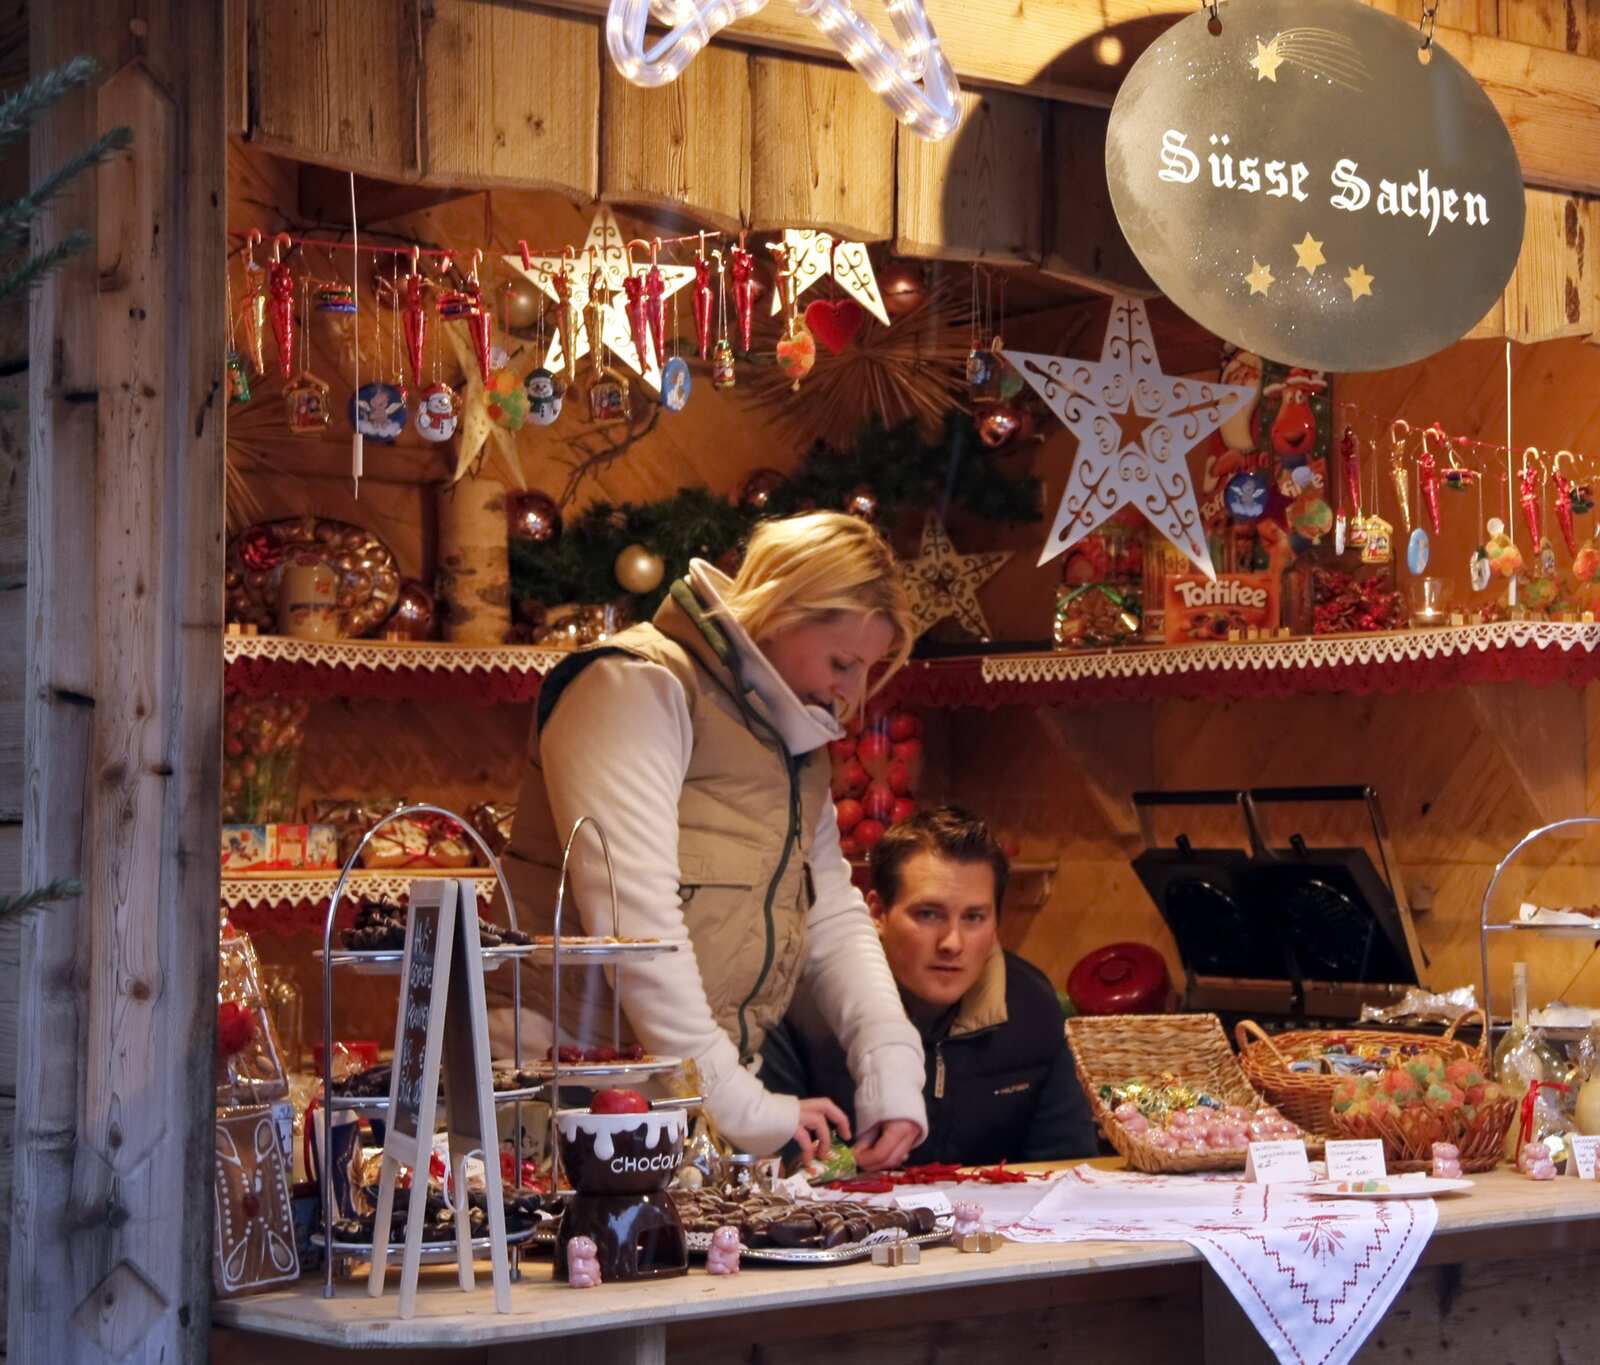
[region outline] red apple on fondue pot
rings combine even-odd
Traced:
[[[598,1114],[648,1113],[650,1107],[647,1100],[639,1091],[631,1089],[612,1088],[596,1091],[591,1102],[591,1112]]]

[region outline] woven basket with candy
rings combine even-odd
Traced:
[[[1458,1058],[1447,1063],[1438,1053],[1424,1052],[1377,1075],[1342,1078],[1333,1094],[1331,1120],[1335,1136],[1343,1138],[1378,1138],[1384,1142],[1386,1162],[1391,1171],[1421,1171],[1431,1169],[1433,1143],[1447,1143],[1457,1147],[1463,1172],[1490,1171],[1501,1159],[1503,1143],[1515,1113],[1515,1101],[1487,1076],[1480,1058]]]
[[[1245,1166],[1248,1142],[1303,1136],[1312,1155],[1321,1155],[1321,1140],[1303,1131],[1262,1100],[1243,1075],[1215,1014],[1154,1016],[1079,1016],[1066,1023],[1075,1065],[1095,1119],[1113,1146],[1135,1168],[1150,1174],[1235,1169]]]

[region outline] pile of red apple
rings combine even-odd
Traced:
[[[832,787],[843,854],[848,858],[865,857],[890,825],[910,818],[917,810],[915,792],[922,773],[923,756],[922,723],[911,710],[870,707],[847,723],[847,736],[829,745],[832,768]]]

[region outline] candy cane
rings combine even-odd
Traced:
[[[919,0],[885,0],[900,45],[893,47],[845,0],[795,0],[797,13],[812,20],[842,56],[884,98],[899,119],[928,141],[939,141],[954,131],[960,124],[959,85]],[[759,13],[768,0],[610,0],[607,22],[607,44],[616,65],[627,80],[645,87],[661,86],[675,80],[695,54],[733,21]],[[652,15],[669,28],[653,45],[646,46],[646,26]]]

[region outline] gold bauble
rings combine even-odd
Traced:
[[[641,594],[654,590],[660,583],[664,575],[665,567],[663,559],[642,544],[634,544],[622,549],[615,562],[614,571],[617,580],[624,589],[632,593]]]

